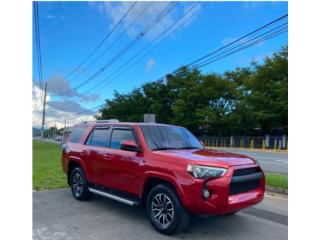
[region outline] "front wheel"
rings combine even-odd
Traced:
[[[82,169],[78,167],[77,167],[73,169],[70,176],[70,185],[72,193],[75,199],[82,201],[85,200],[89,199],[91,197],[91,193],[88,188],[88,185],[83,173]]]
[[[182,231],[186,228],[189,222],[190,216],[181,203],[175,191],[170,186],[160,184],[153,188],[149,194],[147,200],[147,209],[150,221],[153,226],[158,232],[169,235]]]

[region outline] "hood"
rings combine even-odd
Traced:
[[[242,165],[255,164],[254,160],[247,156],[233,153],[226,152],[214,150],[204,149],[198,149],[186,150],[182,149],[184,150],[168,150],[156,151],[158,154],[163,155],[169,157],[184,158],[182,159],[190,160],[196,163],[204,165],[209,164],[209,165],[214,164],[221,164],[229,166],[235,166]]]

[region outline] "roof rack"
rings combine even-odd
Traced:
[[[83,123],[81,124],[96,123],[116,123],[120,121],[117,119],[105,119],[103,120],[88,121],[81,122]]]
[[[106,123],[119,122],[119,120],[117,119],[107,119],[105,120],[96,120],[97,123]]]

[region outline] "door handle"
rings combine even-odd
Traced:
[[[113,156],[111,155],[113,154],[104,154],[104,159],[107,160],[111,160]]]
[[[82,150],[84,151],[80,152],[80,156],[81,155],[85,156],[88,155],[88,151],[86,150]]]

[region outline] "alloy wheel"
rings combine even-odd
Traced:
[[[81,175],[77,172],[78,173],[75,173],[72,179],[72,188],[74,193],[76,197],[79,197],[81,194],[83,190],[83,180]]]
[[[158,224],[164,229],[168,227],[172,222],[174,218],[174,206],[172,201],[166,194],[162,193],[158,193],[153,197],[151,205],[151,212],[153,217]]]

